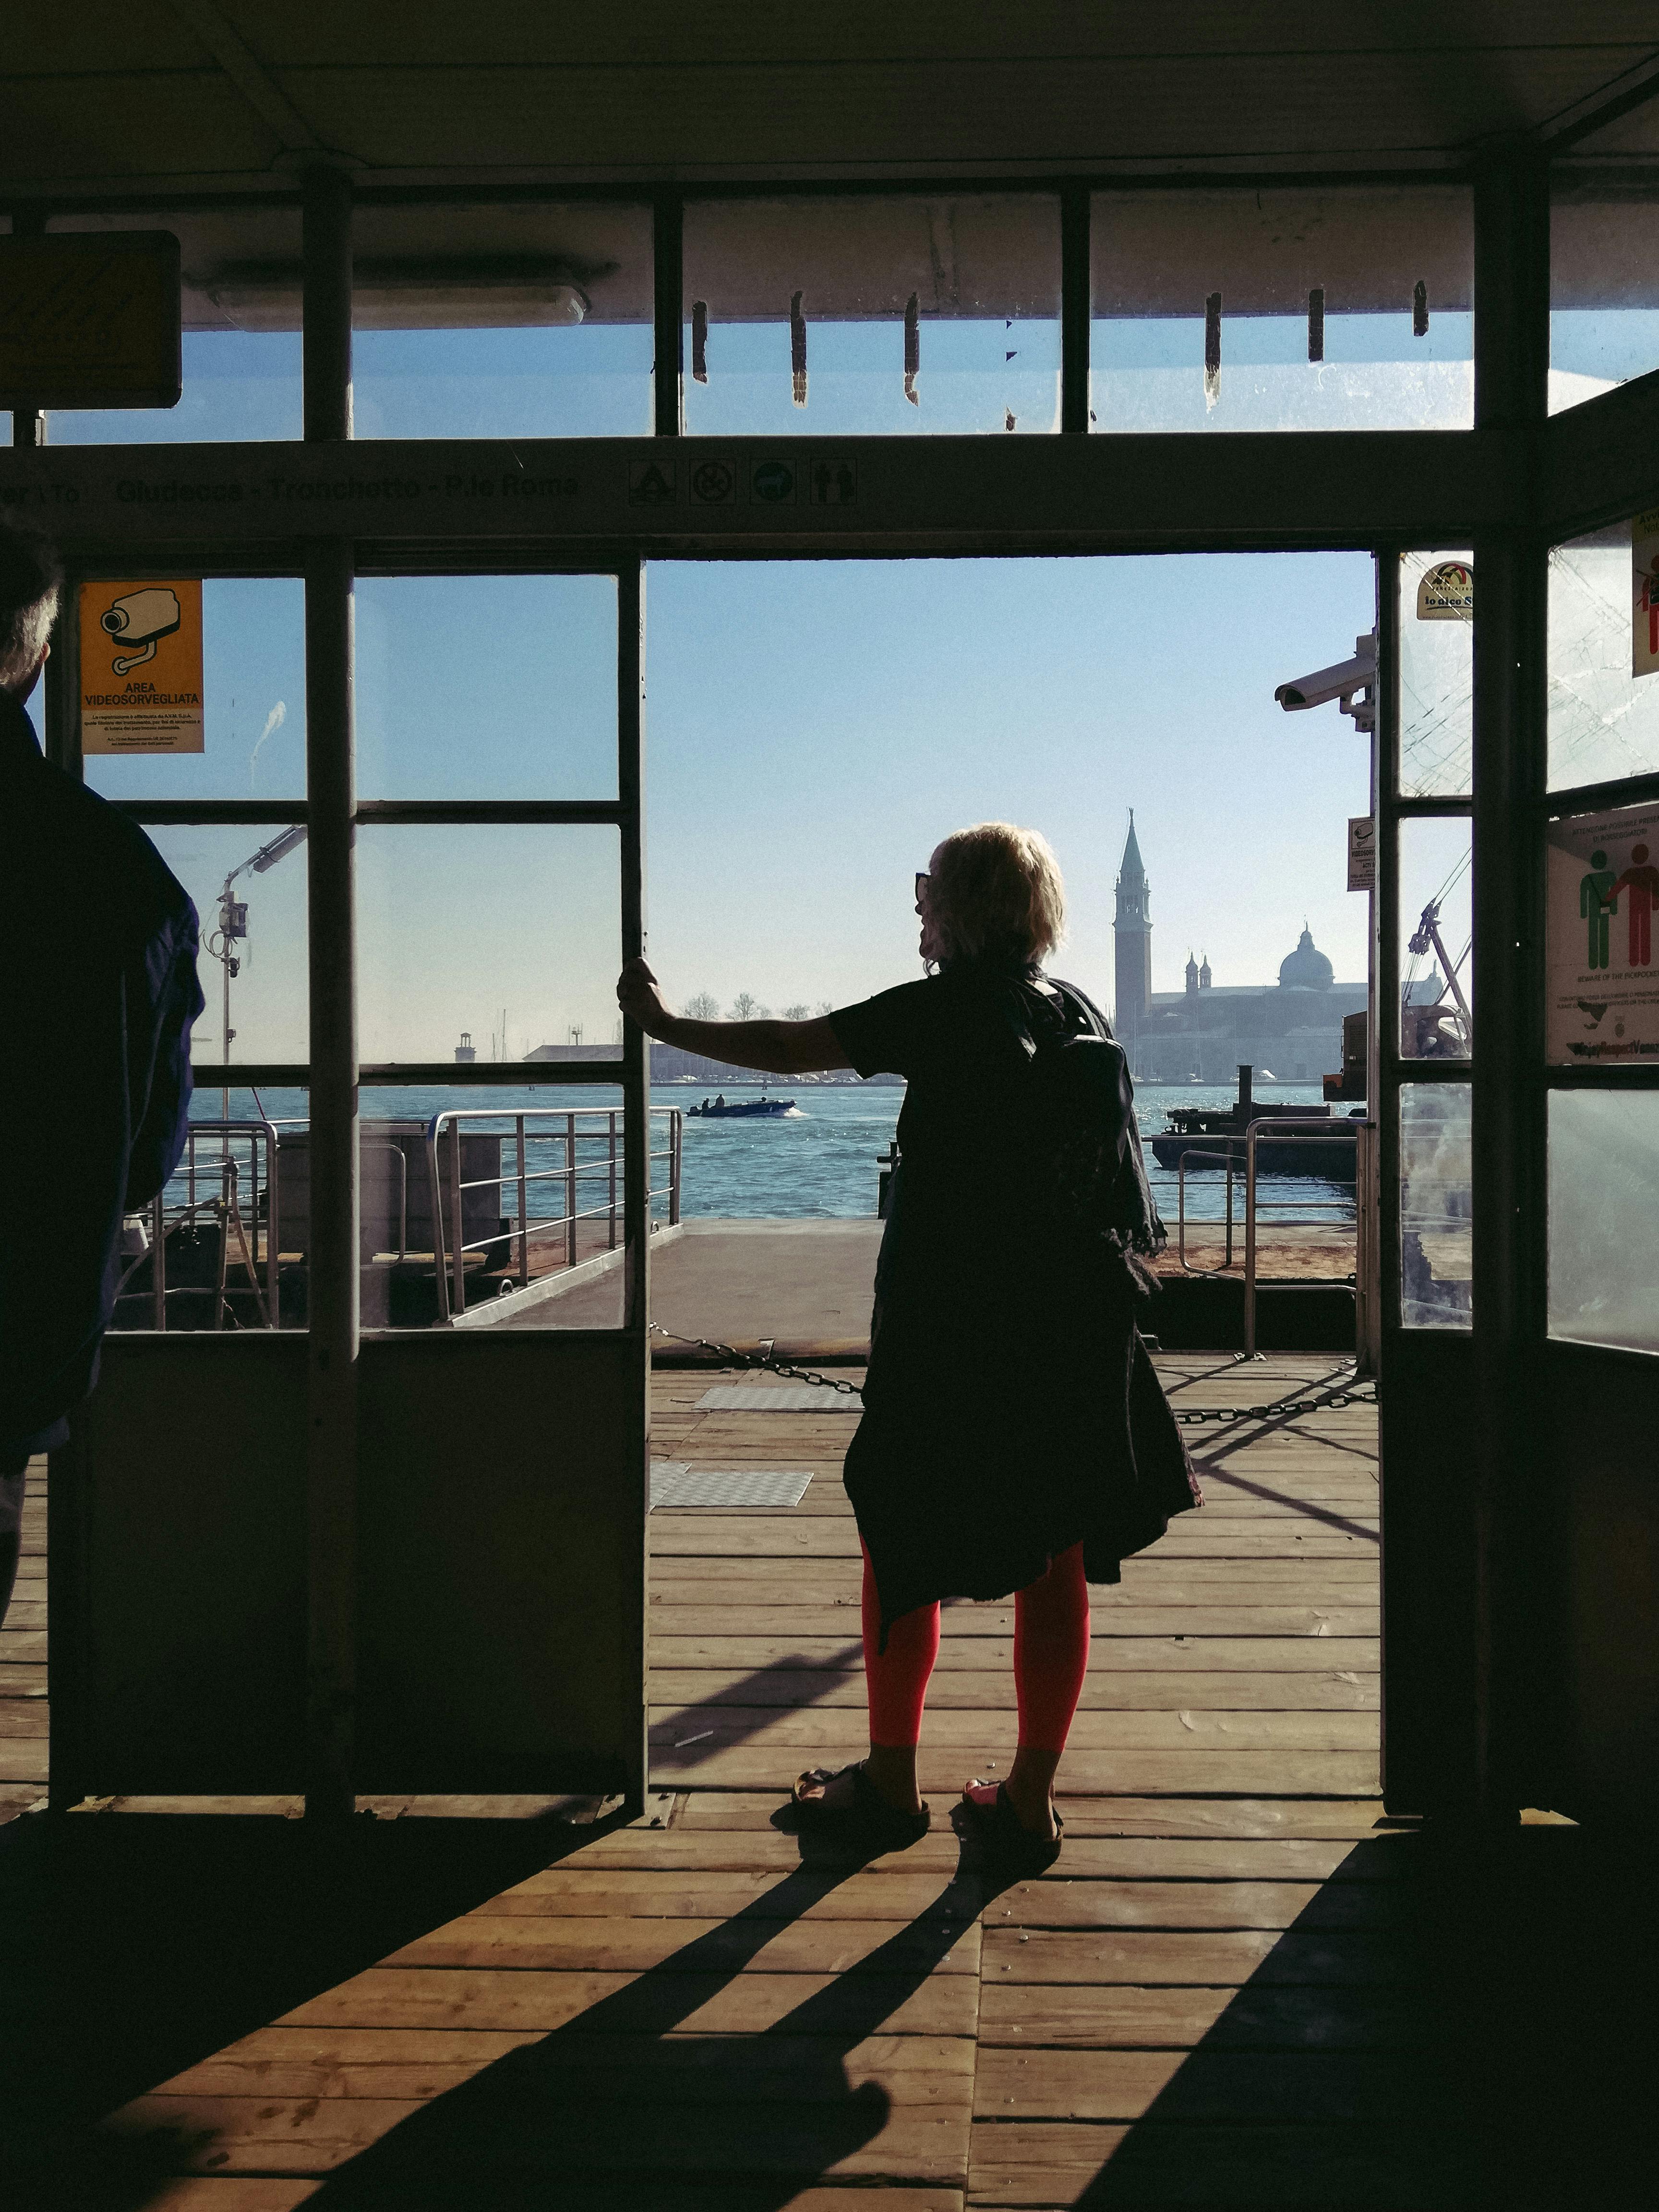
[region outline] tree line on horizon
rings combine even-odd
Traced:
[[[738,1022],[770,1018],[774,1011],[747,992],[738,994],[724,1018]],[[682,1012],[690,1018],[709,1021],[722,1019],[720,1006],[714,995],[706,991],[698,993],[686,1001]],[[780,1018],[794,1022],[827,1015],[833,1011],[833,1002],[826,1000],[810,1006],[806,1002],[795,1002],[779,1010]]]

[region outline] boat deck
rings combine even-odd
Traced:
[[[1073,2206],[1445,2206],[1636,2201],[1646,2059],[1613,1980],[1646,1923],[1628,1896],[1608,1927],[1605,1866],[1571,1826],[1531,1823],[1476,1852],[1388,1819],[1379,1801],[1376,1409],[1368,1404],[1194,1427],[1209,1502],[1095,1599],[1093,1664],[1062,1778],[1068,1843],[1052,1875],[993,1892],[963,1859],[948,1816],[963,1778],[1002,1771],[1015,1746],[1010,1604],[948,1606],[922,1756],[934,1828],[914,1850],[860,1867],[806,1852],[776,1814],[796,1771],[862,1748],[858,1542],[838,1474],[852,1419],[828,1392],[802,1412],[708,1408],[701,1400],[736,1376],[678,1371],[656,1377],[655,1453],[695,1468],[811,1472],[796,1509],[658,1510],[652,1517],[654,1800],[629,1826],[594,1805],[377,1802],[342,1840],[282,1818],[208,1819],[131,1802],[117,1816],[21,1822],[0,1850],[9,1931],[0,2003],[33,2203],[263,2212],[297,2206],[648,2208],[650,2212],[862,2212],[874,2199],[908,2212]],[[1335,1360],[1163,1357],[1177,1405],[1236,1407],[1340,1388]],[[5,1641],[6,1735],[17,1787],[39,1783],[39,1592],[26,1583]]]

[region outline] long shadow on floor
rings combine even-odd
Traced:
[[[1446,1832],[1358,1845],[1115,2146],[1093,2179],[1064,2198],[1097,2211],[1170,2205],[1503,2208],[1621,2207],[1643,2201],[1653,2173],[1654,1921],[1635,1851],[1564,1826],[1526,1826],[1496,1838]],[[1366,1882],[1366,1854],[1407,1854],[1396,1880]]]
[[[307,2170],[303,2119],[265,2155],[132,2115],[98,2130],[95,2117],[563,1856],[594,1831],[505,1834],[481,1822],[386,1823],[317,1855],[295,1824],[88,1820],[54,1865],[27,1869],[57,1918],[49,1932],[6,1946],[7,2056],[29,2148],[10,2153],[20,2203],[85,2212],[129,2212],[150,2202],[170,2174],[233,2171],[299,2174]],[[759,2033],[673,2034],[856,1870],[851,1861],[805,1856],[800,1865],[751,1903],[541,2039],[511,2052],[406,2115],[384,2107],[380,2137],[331,2173],[307,2203],[321,2209],[547,2206],[574,2185],[583,2205],[656,2202],[665,2183],[694,2183],[692,2199],[728,2212],[773,2212],[817,2175],[864,2151],[891,2125],[894,2101],[878,2083],[851,2079],[845,2060],[912,1998],[974,1923],[982,1897],[960,1873],[931,1905],[787,2013],[756,2018]],[[900,2156],[962,2154],[970,2080],[964,2077],[950,2115],[919,2108]],[[57,1994],[31,2006],[19,1996],[23,1975]],[[348,2100],[324,2100],[343,2124],[354,2117]],[[111,2048],[91,2050],[104,2021],[112,2028]],[[13,1869],[13,1900],[23,1903],[24,1869]]]
[[[850,2162],[866,2170],[933,2158],[943,2167],[965,2152],[969,2078],[961,2080],[953,2110],[904,2106],[905,2143],[871,2157],[871,2146],[895,2124],[895,2101],[877,2081],[852,2080],[847,2061],[920,1990],[974,1923],[983,1899],[961,1869],[934,1903],[787,2013],[757,2017],[756,2032],[674,2033],[736,1981],[758,1954],[855,1871],[847,1860],[805,1856],[800,1866],[750,1904],[573,2021],[425,2106],[330,2179],[309,2203],[321,2212],[357,2212],[357,2208],[504,2207],[532,2203],[627,2203],[702,2202],[724,2212],[775,2212],[814,2179]]]
[[[333,1832],[281,1817],[113,1814],[28,1816],[0,1829],[0,2188],[9,2179],[19,2207],[73,2206],[76,2212],[112,2212],[143,2203],[157,2172],[174,2170],[169,2145],[95,2142],[88,2132],[99,2116],[580,1846],[600,1831],[558,1820],[378,1820],[364,1814]]]

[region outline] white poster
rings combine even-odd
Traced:
[[[1547,1056],[1551,1065],[1572,1066],[1602,1061],[1659,1061],[1659,969],[1653,965],[1653,916],[1659,902],[1659,805],[1650,805],[1573,817],[1550,825],[1547,854]]]

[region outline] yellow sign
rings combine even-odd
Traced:
[[[80,672],[82,751],[87,754],[198,753],[204,751],[202,586],[199,578],[167,581],[89,582],[81,585]]]
[[[133,231],[0,237],[0,407],[64,409],[175,405],[181,391],[181,287],[179,241],[170,233]]]
[[[1448,560],[1426,571],[1419,583],[1415,611],[1419,620],[1472,620],[1474,609],[1474,571],[1468,563]]]

